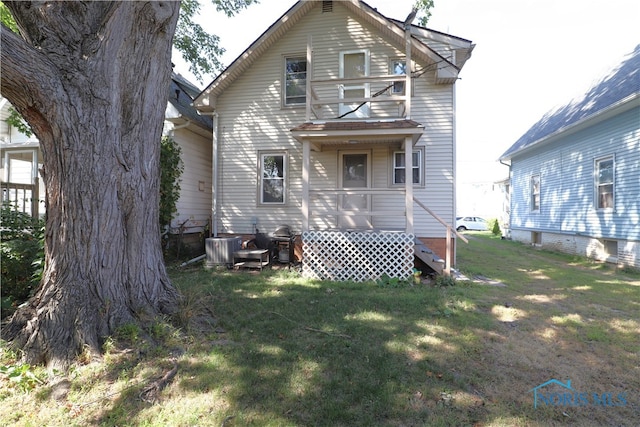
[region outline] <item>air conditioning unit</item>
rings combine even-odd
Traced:
[[[241,237],[226,237],[222,238],[209,238],[205,239],[206,257],[205,267],[210,268],[223,265],[228,267],[232,267],[234,262],[233,253],[241,249]]]

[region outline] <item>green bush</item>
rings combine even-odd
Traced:
[[[181,159],[181,148],[174,139],[168,136],[162,136],[161,145],[160,161],[161,165],[160,188],[159,222],[161,229],[165,226],[169,225],[174,216],[177,212],[177,202],[180,196],[180,177],[184,169],[184,166]]]
[[[492,218],[488,220],[488,230],[492,232],[493,235],[500,236],[501,234],[501,230],[499,224],[499,222],[497,218]]]
[[[454,286],[458,283],[455,277],[451,275],[438,275],[435,280],[434,286],[439,287],[449,287]]]
[[[29,215],[19,211],[11,204],[3,203],[1,210],[1,216],[2,232],[0,236],[0,256],[2,260],[0,267],[0,279],[2,284],[1,293],[1,309],[3,318],[11,314],[16,306],[24,302],[33,294],[39,283],[42,273],[44,254],[44,220],[34,219]]]

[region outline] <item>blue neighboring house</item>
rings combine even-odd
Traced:
[[[510,236],[515,240],[640,269],[640,44],[622,62],[588,91],[584,96],[548,113],[533,126],[500,157],[501,162],[510,165]]]

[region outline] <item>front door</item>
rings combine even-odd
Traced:
[[[348,213],[366,213],[370,211],[370,196],[367,194],[357,194],[359,190],[370,189],[370,174],[369,153],[365,152],[340,152],[340,188],[344,190],[349,190],[350,194],[343,194],[339,196],[339,210]],[[366,215],[345,215],[339,217],[338,224],[340,228],[372,228],[371,217]]]

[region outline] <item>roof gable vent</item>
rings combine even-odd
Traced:
[[[329,13],[333,12],[333,1],[322,1],[322,13]]]

